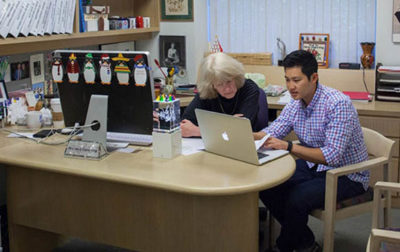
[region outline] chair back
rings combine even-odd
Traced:
[[[366,145],[369,156],[370,155],[377,157],[385,157],[389,159],[390,160],[392,156],[392,150],[394,145],[394,141],[373,130],[366,128],[362,127],[362,129],[364,137],[364,141]]]
[[[259,131],[268,126],[268,107],[267,98],[265,93],[263,89],[259,88],[259,94],[258,107],[257,120],[254,126],[254,130],[257,131]]]

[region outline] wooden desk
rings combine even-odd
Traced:
[[[10,239],[10,246],[12,251],[49,251],[60,242],[60,235],[71,236],[139,251],[258,251],[258,191],[280,184],[289,178],[294,172],[295,162],[289,154],[260,167],[204,152],[188,156],[180,156],[171,160],[153,158],[151,150],[145,149],[133,154],[113,153],[101,161],[92,161],[77,159],[63,158],[64,146],[50,146],[37,144],[20,139],[10,140],[1,135],[0,143],[13,143],[1,149],[0,162],[7,167],[7,197]]]

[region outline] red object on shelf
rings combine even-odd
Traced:
[[[361,92],[347,91],[343,91],[344,94],[350,97],[350,99],[355,100],[367,100],[367,101],[371,100],[371,97],[369,93],[367,92]]]

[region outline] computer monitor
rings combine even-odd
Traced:
[[[64,118],[65,126],[70,127],[77,123],[84,125],[91,94],[108,95],[108,107],[107,130],[109,132],[144,134],[151,134],[152,130],[152,111],[154,95],[153,81],[149,67],[150,63],[149,52],[131,51],[106,51],[64,50],[57,50],[53,52],[52,74],[54,82],[58,83],[58,89]]]

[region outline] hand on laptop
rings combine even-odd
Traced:
[[[263,147],[269,149],[282,150],[286,150],[288,147],[288,142],[271,136],[265,142]]]
[[[181,121],[180,126],[182,134],[182,137],[186,137],[201,136],[199,127],[198,127],[191,122],[190,120],[185,119]]]
[[[243,114],[235,114],[232,116],[237,117],[243,117],[245,115]]]

